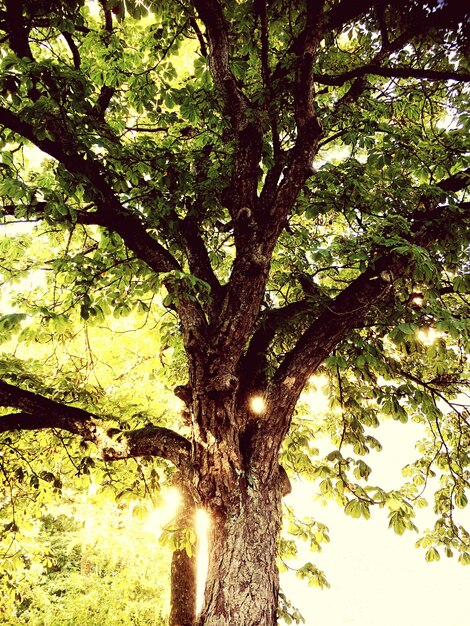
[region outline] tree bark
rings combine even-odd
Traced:
[[[209,533],[209,561],[203,608],[199,617],[198,626],[274,626],[277,622],[276,614],[278,601],[279,579],[276,562],[278,537],[281,523],[281,496],[279,487],[249,485],[239,491],[240,507],[235,510],[228,509],[223,515],[220,511],[212,518]]]
[[[276,462],[271,471],[260,472],[264,458],[253,458],[250,438],[254,428],[253,422],[263,420],[259,415],[251,415],[245,404],[237,402],[238,380],[230,390],[207,391],[210,383],[207,379],[199,388],[193,387],[191,407],[194,437],[192,460],[194,470],[192,488],[199,505],[208,513],[210,520],[208,535],[208,569],[202,610],[196,622],[198,626],[274,626],[277,622],[276,617],[279,587],[278,572],[276,563],[278,538],[281,525],[281,497],[287,492],[285,475]]]
[[[169,626],[194,626],[196,618],[197,574],[197,566],[195,553],[190,556],[184,546],[173,552],[171,567],[171,610],[169,618]],[[180,481],[178,487],[181,497],[181,501],[176,521],[177,531],[184,532],[185,529],[195,529],[196,509],[194,500],[190,492]]]

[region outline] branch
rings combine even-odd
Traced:
[[[245,240],[247,208],[252,219],[257,205],[257,189],[259,173],[259,167],[262,151],[262,130],[259,121],[254,114],[248,115],[249,102],[232,73],[230,66],[230,47],[228,27],[220,0],[192,0],[192,3],[205,27],[209,45],[209,53],[208,58],[210,71],[215,84],[221,91],[224,102],[224,111],[229,118],[237,141],[233,159],[231,180],[225,196],[225,201],[233,219],[235,242],[238,250]]]
[[[261,200],[273,217],[272,223],[273,233],[266,232],[267,237],[272,236],[276,239],[285,224],[285,220],[300,190],[312,172],[312,161],[318,149],[323,130],[315,110],[313,96],[313,68],[316,51],[323,35],[323,11],[324,1],[307,3],[306,24],[296,47],[297,61],[293,91],[295,116],[297,129],[297,136],[295,144],[290,152],[284,172],[277,161],[266,179],[267,184],[262,191]],[[276,183],[280,176],[282,171],[284,178],[278,188],[273,182],[272,174],[276,174]]]
[[[409,15],[411,25],[392,41],[387,38],[383,41],[381,50],[366,67],[381,68],[381,63],[389,59],[391,53],[399,51],[416,38],[425,36],[434,29],[441,31],[448,29],[457,30],[458,20],[465,21],[465,7],[461,6],[447,10],[447,4],[443,2],[439,9],[432,13],[428,14],[418,4],[414,9],[413,16]],[[368,72],[361,72],[362,67],[350,72],[360,71],[356,77],[350,76],[355,79],[350,88],[336,104],[332,114],[333,121],[344,106],[355,102],[367,88],[368,82],[364,79]],[[464,73],[444,71],[444,77],[438,78],[436,74],[440,71],[424,70],[416,70],[416,72],[426,72],[427,75],[415,76],[417,78],[432,80],[460,80],[469,74]],[[396,68],[395,72],[405,72],[407,68]],[[404,74],[396,77],[413,77]],[[319,83],[321,75],[317,75]],[[395,11],[401,8],[396,6]],[[383,68],[386,72],[389,68]],[[351,74],[347,71],[346,75]]]
[[[0,380],[0,406],[8,407],[20,410],[24,412],[0,417],[0,431],[16,430],[21,429],[30,430],[38,428],[61,428],[89,440],[93,441],[96,436],[96,427],[91,414],[77,407],[63,405],[38,394],[22,389]],[[38,421],[36,426],[36,417]]]
[[[93,155],[87,154],[86,159],[78,153],[75,147],[69,143],[65,143],[59,135],[53,140],[45,138],[39,140],[33,126],[8,109],[0,106],[0,123],[30,141],[40,149],[61,163],[71,173],[87,179],[93,186],[95,203],[98,208],[97,219],[110,230],[117,232],[131,249],[155,271],[163,272],[181,268],[171,254],[149,235],[138,218],[127,211],[121,204],[110,184],[106,180],[104,172],[100,163],[93,159]]]
[[[296,318],[297,316],[307,312],[311,307],[311,303],[307,300],[302,300],[297,302],[291,303],[281,308],[273,309],[262,313],[260,322],[250,341],[249,347],[240,364],[240,368],[242,379],[241,388],[244,389],[248,383],[254,389],[261,389],[265,387],[267,381],[266,376],[263,371],[267,366],[267,351],[276,333],[282,325]]]
[[[362,15],[372,8],[375,4],[374,0],[357,0],[353,3],[348,0],[345,0],[323,14],[323,20],[324,32],[330,32],[341,29],[345,24]],[[297,55],[304,47],[305,31],[302,31],[292,42],[286,51],[286,55],[293,54]],[[284,57],[278,64],[275,69],[272,76],[273,80],[279,80],[286,76],[289,70],[285,65]]]
[[[313,75],[312,71],[315,58],[315,54],[323,33],[322,14],[324,2],[317,1],[307,3],[306,24],[302,35],[303,45],[298,57],[294,86],[294,105],[298,136],[307,129],[313,119],[318,127],[319,123],[314,108],[312,93],[313,87]]]
[[[105,86],[101,87],[99,95],[93,109],[94,114],[99,121],[104,121],[104,117],[107,109],[116,91],[115,88],[104,85]]]
[[[211,294],[214,300],[218,300],[220,296],[221,286],[219,281],[213,269],[206,246],[200,232],[197,220],[190,216],[180,219],[175,213],[174,220],[179,226],[180,231],[184,239],[184,246],[186,249],[190,269],[193,274],[202,280],[208,283],[211,288]]]
[[[72,55],[74,65],[74,69],[79,70],[81,65],[81,59],[80,55],[79,50],[71,34],[66,31],[62,31],[62,35],[67,43]]]
[[[29,30],[25,23],[23,16],[23,6],[24,2],[21,0],[5,0],[6,16],[6,24],[9,42],[11,48],[17,56],[21,58],[26,57],[33,60],[32,53],[29,44],[28,36]]]
[[[40,149],[60,162],[70,173],[86,179],[90,182],[97,210],[93,215],[94,222],[118,234],[132,251],[153,270],[158,273],[182,269],[173,256],[148,233],[140,217],[129,212],[121,203],[107,179],[101,164],[91,153],[81,156],[73,143],[63,138],[61,128],[56,129],[56,136],[54,140],[38,138],[33,126],[8,109],[0,107],[0,123],[30,141]],[[196,333],[202,338],[205,331],[206,322],[200,306],[195,300],[184,296],[178,298],[177,308],[185,331],[185,341],[190,342]],[[174,285],[171,281],[167,281],[166,286],[171,291]]]
[[[208,55],[207,47],[203,35],[195,18],[191,15],[189,18],[189,22],[190,26],[194,31],[198,40],[202,57],[207,57]]]
[[[324,21],[325,27],[328,31],[331,31],[340,29],[349,22],[370,10],[376,4],[376,0],[356,0],[352,2],[349,0],[343,0],[339,3],[327,12],[326,12]]]
[[[121,431],[107,430],[104,420],[100,417],[76,407],[62,404],[35,393],[22,389],[0,380],[0,406],[15,408],[21,411],[0,417],[0,432],[23,430],[59,429],[67,431],[95,444],[100,451],[104,459],[109,461],[140,456],[158,456],[171,462],[180,469],[189,471],[190,442],[182,436],[168,429],[151,425],[132,431]]]
[[[253,7],[255,23],[259,18],[260,26],[260,40],[261,48],[260,52],[262,79],[264,88],[266,95],[266,102],[265,107],[270,121],[271,131],[271,137],[274,161],[278,161],[282,153],[281,144],[278,126],[278,117],[274,103],[275,93],[272,86],[271,74],[269,58],[269,25],[267,11],[267,0],[255,0]]]
[[[284,385],[293,390],[298,384],[298,395],[311,374],[338,343],[346,336],[348,332],[362,323],[366,314],[387,292],[390,286],[390,275],[395,279],[411,269],[407,257],[389,253],[375,259],[373,263],[326,307],[325,311],[312,324],[291,352],[286,355],[273,380],[272,385],[275,396]],[[413,244],[426,248],[447,234],[442,224],[462,219],[460,213],[456,216],[446,213],[445,207],[439,206],[427,211],[416,212],[411,227]],[[470,186],[470,169],[466,169],[443,180],[437,186],[447,192],[457,192]]]
[[[179,218],[176,212],[171,212],[168,216],[172,223],[177,224],[182,240],[181,245],[186,249],[190,272],[210,285],[212,297],[216,300],[220,297],[221,286],[213,270],[206,247],[202,238],[195,220],[187,217],[183,219]],[[90,211],[74,209],[74,219],[61,215],[61,219],[69,220],[72,224],[97,225],[106,227],[107,222],[99,211],[90,212]],[[33,204],[20,206],[22,210],[27,210],[26,216],[29,220],[34,216],[43,214],[47,204],[44,200]],[[15,216],[18,209],[17,205],[0,205],[0,215],[7,216]],[[84,208],[94,208],[93,203],[89,206]]]
[[[457,192],[462,190],[470,186],[470,168],[466,168],[468,169],[462,170],[439,182],[437,185],[439,187],[446,192]],[[461,203],[464,205],[466,203]]]
[[[104,121],[106,111],[117,89],[106,85],[102,85],[100,92],[96,102],[93,108],[93,111],[98,120]],[[101,28],[111,36],[113,30],[112,12],[107,7],[108,3],[103,0],[99,0],[101,5],[104,17],[104,22]],[[108,46],[108,40],[106,40],[106,46]]]
[[[187,439],[174,431],[166,428],[152,425],[148,425],[143,428],[130,431],[121,431],[112,438],[111,447],[103,447],[103,458],[108,461],[145,456],[156,456],[165,459],[187,474],[190,469],[190,460],[191,444]]]
[[[391,281],[410,272],[412,267],[407,257],[391,252],[374,259],[373,263],[330,303],[310,326],[300,338],[294,348],[286,355],[265,392],[266,404],[265,419],[253,439],[253,448],[260,457],[278,449],[272,435],[266,442],[265,432],[275,433],[276,440],[280,444],[289,426],[289,421],[281,416],[291,415],[300,394],[308,379],[337,345],[346,337],[351,330],[362,325],[366,316],[374,306],[378,304],[389,291]],[[426,248],[448,234],[444,225],[452,221],[462,223],[465,218],[465,213],[446,213],[445,207],[438,206],[432,211],[417,212],[411,224],[411,240],[413,244]],[[437,185],[444,191],[459,191],[470,185],[470,173],[465,170],[442,181]]]
[[[247,101],[239,88],[230,68],[229,59],[229,46],[228,29],[221,5],[218,0],[191,0],[205,28],[209,44],[209,66],[214,82],[221,90],[224,96],[225,108],[236,131],[240,131],[247,126],[246,112]]]
[[[412,78],[428,80],[451,80],[463,82],[470,82],[470,74],[461,72],[431,70],[410,68],[399,68],[381,67],[380,65],[370,64],[349,71],[339,75],[334,75],[314,74],[313,78],[315,82],[328,85],[336,86],[340,86],[350,80],[357,78],[361,78],[368,75],[375,75],[394,78]]]

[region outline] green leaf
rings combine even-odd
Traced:
[[[440,561],[440,555],[436,548],[430,548],[426,553],[425,558],[426,562]]]

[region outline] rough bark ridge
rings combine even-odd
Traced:
[[[247,486],[239,490],[240,505],[234,510],[230,510],[213,515],[209,539],[209,560],[208,573],[203,610],[197,625],[225,626],[229,624],[257,624],[261,626],[268,626],[276,623],[276,615],[279,586],[278,574],[276,565],[277,541],[281,520],[280,497],[279,489],[276,485],[258,486]]]
[[[231,39],[238,26],[227,19],[228,10],[220,0],[194,0],[181,3],[207,57],[213,82],[220,97],[226,126],[234,146],[230,173],[222,201],[229,214],[236,254],[227,285],[219,284],[195,216],[171,216],[182,243],[180,258],[185,258],[191,273],[211,287],[211,303],[205,303],[178,277],[185,268],[154,235],[155,226],[128,208],[127,199],[95,153],[78,148],[66,126],[50,140],[29,121],[28,110],[0,107],[0,124],[53,157],[67,172],[88,187],[92,209],[86,208],[75,217],[77,223],[95,224],[119,235],[127,247],[155,273],[165,273],[164,282],[178,314],[189,366],[189,383],[175,392],[183,399],[191,421],[191,436],[186,438],[165,428],[150,426],[134,431],[110,432],[100,417],[76,407],[66,406],[0,380],[0,405],[17,411],[1,417],[0,430],[61,428],[95,443],[107,461],[142,455],[157,455],[176,465],[191,500],[208,511],[212,519],[209,541],[209,567],[203,609],[196,622],[194,607],[194,572],[180,552],[173,562],[174,594],[171,626],[271,626],[275,625],[279,586],[275,555],[281,522],[281,499],[286,490],[285,474],[278,464],[279,452],[291,422],[295,405],[308,379],[346,336],[364,323],[369,312],[389,294],[392,280],[407,275],[412,269],[409,258],[387,249],[371,251],[368,267],[341,292],[318,308],[294,346],[283,355],[274,374],[266,375],[267,352],[280,325],[312,307],[309,298],[266,312],[263,305],[273,252],[301,190],[313,175],[312,161],[325,141],[323,125],[334,120],[367,90],[367,75],[430,80],[470,80],[459,72],[390,66],[388,60],[410,42],[434,29],[452,28],[463,17],[455,8],[447,14],[441,4],[429,15],[410,3],[374,1],[306,2],[297,23],[303,25],[284,55],[269,52],[269,2],[256,2],[255,24],[260,20],[262,77],[267,96],[276,93],[276,83],[289,75],[289,101],[292,127],[281,142],[279,127],[283,104],[272,102],[265,109],[249,101],[246,86],[232,74]],[[382,49],[365,65],[338,76],[314,73],[318,49],[350,21],[375,12],[381,14]],[[432,194],[409,209],[408,242],[425,249],[446,235],[444,223],[463,219],[458,206],[437,206]],[[24,19],[23,3],[7,2],[4,21],[12,50],[35,63],[27,38],[32,22]],[[341,85],[352,82],[322,121],[315,98],[316,85]],[[89,124],[100,134],[114,90],[103,87]],[[403,4],[414,6],[414,12],[396,37],[383,21]],[[469,185],[468,170],[443,180],[438,186],[443,193],[455,193]],[[266,141],[273,147],[273,162],[260,173]],[[262,398],[265,407],[254,412],[249,400],[255,393]],[[76,72],[80,67],[79,48],[75,46],[73,59]],[[107,9],[105,28],[111,33],[113,16]],[[187,568],[189,579],[182,580],[182,567]]]

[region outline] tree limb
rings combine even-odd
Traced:
[[[266,179],[266,185],[263,189],[261,196],[262,203],[268,204],[269,208],[265,212],[271,212],[271,222],[273,230],[272,236],[276,239],[283,227],[288,214],[302,186],[312,173],[311,166],[314,157],[318,149],[318,144],[322,134],[322,128],[314,107],[313,92],[313,68],[316,51],[320,43],[323,33],[323,10],[324,2],[309,2],[307,6],[306,21],[305,26],[299,40],[301,44],[296,48],[297,58],[293,92],[294,96],[294,105],[297,133],[297,138],[294,146],[290,152],[282,171],[277,161]],[[276,180],[283,172],[284,178],[279,186],[273,184],[272,172],[276,172]],[[268,230],[267,237],[271,235]]]
[[[24,0],[5,0],[6,14],[6,24],[9,42],[11,48],[17,56],[21,58],[25,57],[33,60],[33,58],[28,38],[29,30],[25,23],[23,15],[23,10]]]
[[[181,268],[172,255],[147,233],[139,218],[131,214],[122,206],[114,192],[111,185],[107,182],[105,174],[100,163],[94,160],[92,154],[87,154],[86,159],[78,153],[75,147],[62,141],[59,136],[52,140],[47,138],[39,139],[33,126],[8,109],[0,106],[0,123],[31,142],[44,152],[48,154],[65,166],[70,173],[83,177],[91,183],[95,198],[95,203],[98,208],[97,219],[109,229],[119,234],[130,248],[155,271],[163,272]]]
[[[291,352],[287,354],[272,381],[272,387],[276,394],[282,386],[288,386],[290,390],[299,384],[299,394],[307,379],[323,360],[322,353],[328,354],[349,331],[360,324],[371,307],[383,297],[390,287],[390,276],[396,278],[409,268],[408,258],[390,253],[374,259],[371,265],[342,292],[326,306],[325,311],[312,324]],[[411,224],[412,241],[415,245],[427,247],[446,234],[442,224],[462,219],[461,213],[457,217],[446,213],[446,207],[432,207],[432,211],[417,211]],[[470,169],[456,173],[436,185],[446,192],[456,192],[470,186]]]
[[[179,217],[175,211],[171,210],[168,215],[170,221],[178,226],[178,233],[181,237],[182,241],[182,247],[186,250],[189,266],[191,273],[207,283],[211,288],[211,294],[213,298],[217,300],[220,296],[221,286],[210,261],[208,252],[200,231],[197,219],[189,213],[184,219]]]
[[[38,394],[20,388],[0,380],[0,406],[8,407],[21,410],[18,412],[0,416],[0,432],[20,430],[60,429],[65,430],[95,444],[105,460],[116,460],[139,456],[158,456],[171,462],[180,469],[189,471],[190,442],[175,432],[165,428],[151,425],[131,431],[116,431],[108,429],[104,420],[98,416],[77,407],[62,404]]]
[[[352,20],[367,12],[377,4],[376,0],[356,0],[355,2],[351,2],[348,0],[343,0],[327,11],[325,14],[324,22],[325,28],[329,31],[337,30],[341,28],[346,24]]]
[[[335,298],[326,307],[300,338],[292,350],[286,355],[265,392],[267,404],[264,422],[254,436],[253,446],[261,456],[269,447],[269,455],[275,447],[271,436],[268,444],[263,433],[267,429],[282,441],[289,426],[288,422],[280,424],[280,416],[291,415],[300,394],[308,379],[337,345],[344,339],[351,330],[363,324],[365,316],[388,292],[392,281],[398,277],[405,275],[411,268],[408,257],[391,252],[375,258],[366,270],[354,280]],[[411,241],[416,245],[426,248],[447,234],[444,224],[454,221],[462,222],[463,214],[454,215],[446,212],[445,207],[434,207],[434,212],[424,211],[417,211],[411,223]],[[456,192],[470,185],[470,174],[465,170],[442,181],[438,185],[442,190]]]
[[[239,88],[230,68],[229,59],[229,42],[227,25],[221,5],[218,0],[191,0],[205,28],[209,44],[209,68],[215,84],[220,88],[223,93],[226,111],[230,118],[234,128],[238,133],[246,127],[248,122],[246,116],[247,101]]]
[[[303,41],[302,49],[298,56],[294,86],[294,102],[295,114],[298,136],[307,129],[313,119],[318,127],[319,122],[314,109],[313,97],[313,66],[315,58],[315,54],[321,40],[323,33],[323,10],[324,2],[307,2],[306,22],[302,37]],[[319,132],[316,127],[315,132]]]
[[[173,256],[148,233],[141,218],[131,213],[123,206],[106,177],[106,172],[90,152],[82,157],[74,145],[64,140],[58,132],[54,140],[46,138],[39,139],[33,126],[8,109],[0,106],[0,123],[29,141],[61,163],[70,173],[86,179],[91,183],[90,190],[93,194],[97,210],[93,215],[96,223],[119,235],[130,249],[155,272],[169,272],[182,269]],[[185,339],[190,342],[189,335],[196,333],[202,338],[206,323],[200,305],[194,300],[181,294],[176,305],[186,332]],[[172,281],[166,281],[166,286],[172,292],[174,285]]]
[[[74,67],[77,70],[79,70],[81,65],[81,59],[80,55],[79,50],[71,34],[66,31],[62,31],[62,35],[68,45],[69,48],[72,55]]]
[[[366,67],[381,68],[381,62],[389,59],[390,54],[404,48],[410,42],[419,37],[425,36],[430,31],[434,29],[442,31],[447,28],[456,27],[456,23],[465,19],[465,8],[462,6],[449,9],[444,2],[438,10],[428,14],[419,5],[414,9],[413,18],[409,20],[409,26],[391,42],[389,38],[382,42],[382,48]],[[359,72],[357,77],[351,76],[355,79],[350,88],[336,104],[332,114],[333,121],[343,107],[356,101],[369,85],[365,78],[369,72],[363,73]],[[468,73],[452,72],[445,70],[444,75],[440,80],[457,80],[456,75],[462,80],[462,76],[468,76]],[[437,76],[433,77],[431,73],[440,71],[426,70],[428,76],[414,76],[419,79],[439,80]],[[406,78],[410,76],[404,74],[400,77]],[[424,70],[416,70],[416,72],[424,72]],[[448,74],[454,74],[453,78]],[[350,70],[354,73],[357,70]],[[371,6],[379,3],[375,2]],[[406,68],[396,68],[401,70]]]
[[[247,214],[244,210],[248,209],[252,217],[256,209],[259,166],[262,150],[262,130],[253,111],[251,116],[247,114],[250,104],[232,73],[230,66],[230,46],[228,28],[221,3],[217,0],[191,0],[206,29],[206,33],[209,43],[209,68],[214,82],[222,94],[224,102],[224,111],[229,119],[236,138],[236,146],[233,158],[231,180],[224,198],[233,220],[235,240],[238,247],[244,242],[244,233]]]
[[[339,75],[334,75],[314,74],[313,78],[315,82],[328,85],[336,86],[340,86],[352,79],[359,78],[369,75],[374,75],[395,78],[412,78],[428,80],[450,80],[464,82],[470,82],[470,74],[461,72],[446,71],[442,71],[403,67],[399,68],[384,67],[374,64],[364,65]]]
[[[307,299],[291,303],[283,307],[266,311],[261,314],[259,324],[250,341],[248,349],[240,363],[240,369],[242,382],[241,387],[244,388],[248,385],[255,389],[263,389],[267,383],[266,376],[263,371],[267,366],[267,351],[276,333],[282,325],[296,318],[297,316],[307,312],[311,307],[310,302]]]

